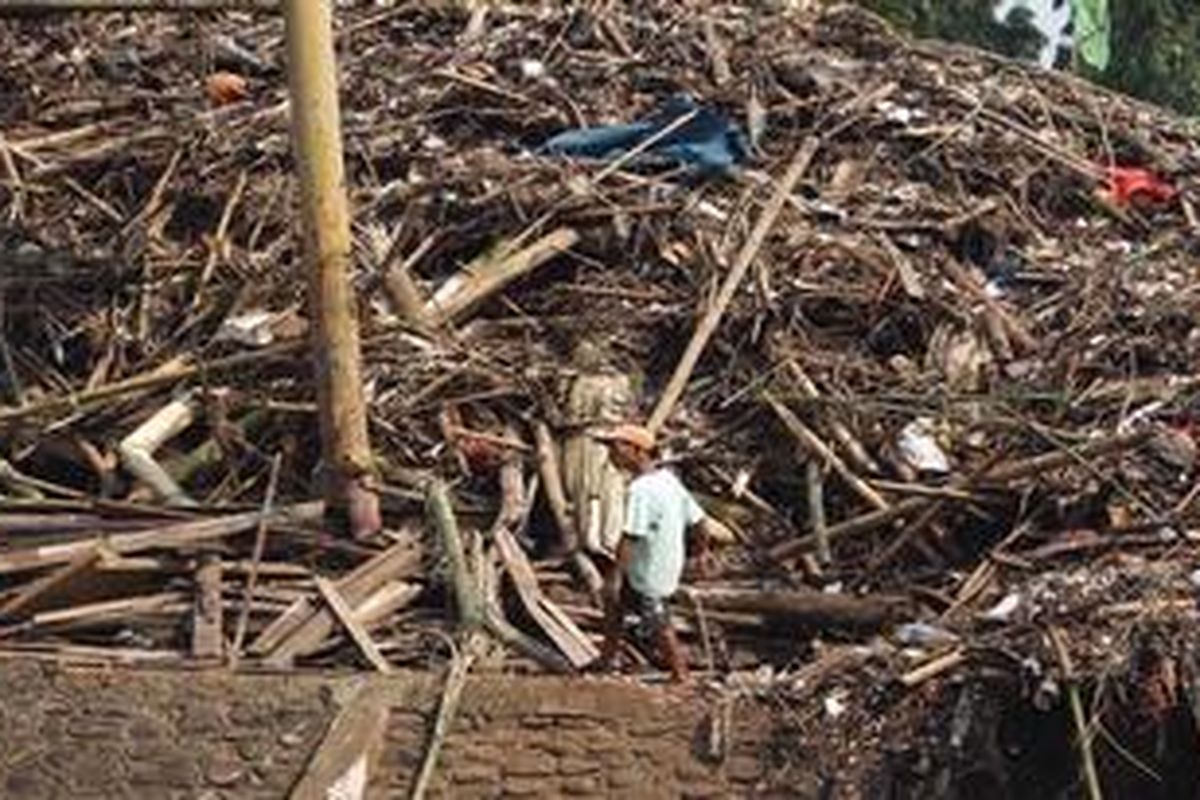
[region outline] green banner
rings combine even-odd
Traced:
[[[1077,57],[1096,70],[1104,71],[1110,63],[1111,19],[1108,0],[1072,0],[1074,27],[1074,44]]]

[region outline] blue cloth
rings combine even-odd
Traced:
[[[570,130],[557,135],[543,144],[540,151],[548,154],[609,160],[629,151],[689,113],[695,112],[695,116],[659,140],[635,159],[632,163],[646,163],[659,159],[693,168],[704,175],[722,174],[748,159],[748,150],[743,132],[719,111],[709,106],[698,106],[688,95],[675,95],[645,118],[631,123]]]

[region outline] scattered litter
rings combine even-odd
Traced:
[[[935,438],[936,432],[934,419],[926,418],[919,418],[909,423],[901,430],[898,440],[898,445],[901,455],[909,466],[921,473],[946,474],[951,470],[949,459]]]
[[[961,640],[959,636],[953,632],[941,627],[927,623],[918,622],[904,624],[897,627],[894,632],[894,637],[898,643],[907,646],[919,646],[923,647],[956,644]]]
[[[1007,623],[1011,621],[1014,615],[1022,607],[1022,599],[1020,594],[1016,592],[1010,592],[992,607],[978,614],[978,619],[989,622],[1002,623]]]

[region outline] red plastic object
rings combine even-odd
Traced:
[[[1127,206],[1137,202],[1168,203],[1174,200],[1177,194],[1176,187],[1161,180],[1148,170],[1140,168],[1118,167],[1110,167],[1105,170],[1107,181],[1107,191],[1115,203],[1122,206]]]

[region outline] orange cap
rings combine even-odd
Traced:
[[[656,447],[656,438],[654,433],[649,429],[641,425],[627,423],[614,426],[594,434],[594,438],[603,441],[609,442],[620,441],[633,445],[651,453]]]

